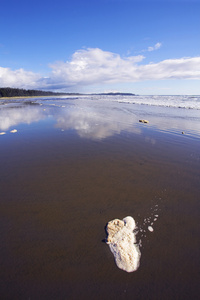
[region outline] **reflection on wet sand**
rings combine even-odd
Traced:
[[[154,107],[145,107],[132,104],[120,103],[116,102],[112,103],[102,102],[100,103],[94,99],[87,98],[83,103],[81,99],[46,100],[38,99],[37,102],[26,101],[23,103],[10,103],[0,106],[0,135],[4,135],[6,131],[18,125],[22,125],[26,126],[41,120],[48,121],[50,116],[52,122],[49,126],[63,130],[74,130],[80,137],[95,140],[99,140],[104,139],[113,135],[122,133],[123,131],[141,134],[143,130],[144,126],[153,128],[155,130],[175,133],[195,136],[200,134],[200,127],[198,111],[192,111],[184,109],[177,109]],[[143,117],[149,119],[149,124],[139,124],[139,120]],[[155,140],[150,142],[155,144]]]
[[[21,124],[31,124],[31,123],[39,121],[39,120],[44,119],[45,116],[42,110],[38,107],[16,107],[8,108],[6,107],[0,110],[0,130],[5,131],[10,130],[8,129],[12,127]]]
[[[0,110],[0,125],[1,135],[5,134],[8,130],[18,125],[24,124],[24,126],[32,124],[34,122],[39,122],[40,120],[44,120],[51,116],[55,123],[54,127],[63,130],[75,130],[80,137],[90,139],[95,139],[100,140],[113,135],[114,134],[119,134],[125,130],[129,132],[140,133],[140,129],[134,126],[136,119],[132,115],[128,116],[122,111],[110,111],[106,114],[94,109],[69,108],[64,106],[56,107],[51,104],[47,108],[35,107],[19,107],[5,108]]]
[[[120,134],[124,130],[136,133],[140,133],[140,129],[135,127],[136,118],[132,116],[128,116],[123,112],[119,110],[114,112],[110,111],[106,113],[103,113],[97,110],[93,109],[94,110],[88,109],[83,109],[75,108],[77,109],[64,110],[59,114],[56,115],[56,120],[57,122],[55,126],[64,130],[74,129],[80,137],[92,139],[96,139],[98,140],[106,138],[115,134]]]

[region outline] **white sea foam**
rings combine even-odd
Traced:
[[[152,226],[148,226],[148,230],[151,232],[155,231],[154,230]]]
[[[172,107],[177,108],[196,109],[200,110],[200,96],[191,96],[183,95],[185,96],[179,95],[171,96],[166,96],[119,96],[121,97],[117,99],[114,101],[125,103],[140,104],[154,106]]]
[[[149,232],[153,232],[154,230],[154,225],[158,220],[159,215],[158,214],[158,210],[160,210],[158,204],[156,204],[150,208],[151,212],[151,216],[147,217],[144,218],[143,222],[138,229],[138,233],[139,232],[143,234],[139,234],[139,245],[141,249],[143,245],[144,237],[145,239],[148,235],[144,234],[147,232],[147,234],[149,230]],[[161,200],[161,198],[158,199]]]
[[[69,96],[71,97],[67,96],[60,97],[60,98],[68,100],[74,99],[74,100],[78,99],[85,100],[85,101],[90,100],[94,101],[97,100],[109,102],[109,101],[114,102],[136,104],[155,106],[170,107],[178,108],[195,109],[200,110],[200,96],[198,95],[193,96],[191,95],[126,95],[120,94],[122,95],[80,95],[75,97]]]
[[[140,258],[141,254],[139,248],[139,247],[136,243],[136,239],[135,234],[133,231],[136,227],[134,219],[129,216],[122,220],[116,219],[108,222],[107,227],[107,234],[108,232],[107,242],[109,245],[110,249],[114,256],[116,264],[119,268],[127,272],[132,272],[137,270],[139,266]]]

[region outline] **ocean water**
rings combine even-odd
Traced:
[[[200,160],[200,122],[199,97],[177,96],[136,96],[132,97],[112,96],[78,96],[72,97],[38,98],[6,100],[0,100],[0,294],[2,299],[144,299],[160,300],[177,299],[185,300],[198,298],[200,292],[199,258]],[[106,237],[106,223],[116,218],[122,220],[127,216],[131,216],[136,222],[135,238],[140,250],[140,263],[137,271],[127,272],[117,267],[114,257],[105,241]],[[148,119],[148,124],[139,123],[139,119]],[[184,108],[180,108],[181,102],[185,103]]]
[[[179,95],[173,96],[174,95],[168,96],[155,96],[151,95],[153,96],[135,96],[128,98],[130,97],[118,97],[121,99],[118,99],[119,102],[146,105],[154,106],[169,107],[177,108],[196,109],[200,110],[200,96],[186,96],[188,95],[182,96],[184,95],[178,96]]]
[[[189,136],[198,137],[200,133],[200,96],[123,96],[88,95],[84,96],[70,96],[55,97],[6,100],[1,100],[0,105],[0,135],[5,134],[11,127],[31,125],[37,126],[42,127],[41,123],[46,124],[54,123],[53,127],[63,130],[75,130],[79,136],[95,139],[100,139],[128,130],[139,132],[141,127],[137,124],[139,119],[147,119],[149,122],[149,127],[159,131],[165,131],[179,134],[184,133]]]

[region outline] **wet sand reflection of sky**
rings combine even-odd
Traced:
[[[0,135],[4,135],[12,130],[21,131],[31,129],[34,124],[34,129],[40,129],[44,127],[48,130],[56,130],[66,131],[73,130],[80,137],[95,140],[101,140],[116,134],[120,134],[124,132],[139,134],[147,128],[160,131],[165,131],[175,133],[185,133],[189,135],[200,135],[200,124],[198,115],[193,112],[194,118],[189,110],[185,109],[175,109],[140,106],[133,104],[127,104],[115,102],[96,101],[95,99],[75,99],[65,99],[60,101],[55,99],[47,100],[38,99],[34,102],[28,101],[24,101],[16,103],[4,103],[4,105],[0,105]],[[138,124],[139,118],[144,118],[149,120],[149,124]]]

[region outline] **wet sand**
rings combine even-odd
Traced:
[[[0,289],[1,299],[164,299],[197,299],[200,291],[199,256],[200,163],[199,140],[182,135],[159,131],[142,124],[143,132],[139,134],[128,131],[124,131],[101,140],[83,139],[72,131],[42,131],[40,135],[29,136],[18,133],[12,135],[12,139],[5,136],[1,137],[0,155],[1,159],[0,178]],[[117,268],[112,254],[104,241],[106,234],[104,228],[107,222],[115,218],[122,219],[129,215],[134,218],[140,231],[137,235],[137,240],[141,242],[141,257],[139,270],[132,273],[127,273]],[[154,231],[150,232],[147,227],[152,224]]]

